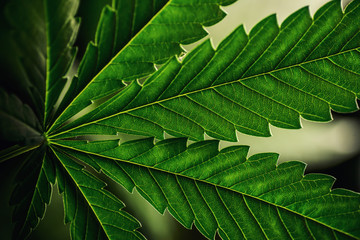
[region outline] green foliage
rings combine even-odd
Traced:
[[[55,184],[55,172],[50,159],[46,157],[43,146],[42,148],[36,151],[32,151],[25,160],[17,175],[17,183],[10,200],[10,204],[15,205],[13,217],[13,221],[15,222],[14,237],[16,239],[22,239],[26,238],[30,231],[36,227],[40,219],[44,216],[45,210],[45,205],[50,203],[52,189],[50,183]]]
[[[106,184],[97,179],[88,172],[82,169],[84,167],[77,163],[66,154],[61,152],[56,152],[56,155],[60,162],[57,167],[56,173],[60,192],[63,193],[65,213],[65,223],[70,222],[70,232],[72,239],[87,239],[91,238],[102,239],[145,239],[139,232],[134,231],[141,226],[134,218],[125,212],[120,210],[125,206],[117,198],[103,188]]]
[[[222,239],[308,239],[314,237],[318,239],[325,236],[329,239],[335,238],[346,239],[345,233],[351,236],[358,236],[359,232],[357,224],[358,219],[359,195],[346,190],[337,189],[330,192],[334,179],[327,175],[313,174],[303,175],[305,164],[298,162],[287,162],[276,166],[278,155],[273,153],[256,154],[247,159],[248,146],[236,146],[218,150],[218,141],[205,141],[186,146],[187,140],[182,138],[164,140],[154,145],[151,138],[124,143],[119,146],[117,141],[102,141],[60,140],[56,143],[82,151],[70,153],[73,157],[87,163],[96,169],[100,169],[107,175],[131,192],[134,188],[160,212],[164,212],[166,207],[172,215],[187,228],[191,228],[192,222],[208,239],[213,239],[217,228]],[[342,218],[333,218],[340,214]],[[344,218],[350,221],[343,222]]]
[[[269,124],[287,129],[300,128],[300,118],[325,122],[331,120],[331,110],[339,112],[352,112],[358,109],[356,101],[360,94],[360,0],[354,0],[343,12],[338,1],[332,1],[323,6],[312,19],[306,7],[289,16],[279,28],[275,15],[260,21],[247,35],[242,25],[236,29],[214,49],[208,39],[187,54],[180,46],[202,39],[207,34],[203,27],[215,24],[226,15],[219,7],[231,4],[234,0],[216,0],[210,1],[180,0],[130,1],[114,0],[102,10],[94,41],[89,43],[68,89],[65,85],[77,51],[73,46],[79,25],[79,19],[75,15],[79,4],[78,0],[12,0],[5,8],[7,24],[1,31],[8,33],[2,42],[8,43],[9,49],[2,51],[1,59],[6,59],[8,76],[0,81],[0,122],[1,162],[22,155],[23,163],[16,178],[16,186],[10,201],[13,206],[14,239],[26,239],[44,215],[46,207],[50,202],[53,184],[57,183],[64,202],[65,223],[70,223],[71,239],[146,239],[138,230],[141,225],[136,219],[124,211],[124,204],[103,187],[107,185],[95,176],[93,170],[100,171],[131,192],[135,189],[162,214],[167,209],[185,228],[192,228],[193,223],[203,235],[212,240],[217,232],[224,239],[360,239],[360,194],[344,189],[331,189],[334,178],[319,174],[304,175],[305,164],[298,162],[288,162],[277,165],[278,154],[264,153],[247,157],[249,146],[236,146],[218,150],[218,140],[202,141],[205,133],[214,139],[236,141],[236,131],[257,136],[270,136]],[[119,133],[139,135],[141,139],[122,143],[118,140],[93,140],[96,135],[115,135]],[[177,138],[163,140],[165,132]],[[187,145],[188,139],[200,142]]]

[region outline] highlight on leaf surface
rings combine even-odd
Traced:
[[[317,11],[312,20],[308,8],[301,9],[290,16],[279,27],[273,14],[259,23],[247,35],[242,25],[220,43],[215,51],[208,39],[187,55],[181,62],[175,57],[171,59],[141,85],[135,81],[90,112],[63,127],[53,136],[57,138],[66,138],[80,135],[99,134],[115,134],[119,132],[157,137],[162,140],[165,132],[177,137],[188,137],[193,140],[202,140],[205,133],[213,138],[236,142],[236,131],[257,136],[270,136],[269,123],[277,127],[292,129],[300,128],[300,116],[305,119],[326,122],[332,119],[330,110],[346,113],[358,110],[356,99],[360,93],[359,75],[360,63],[360,18],[360,1],[353,1],[343,13],[339,1],[331,1]],[[123,74],[116,68],[112,68],[113,74]],[[85,93],[80,93],[79,98],[89,96]],[[107,80],[101,83],[106,84]]]
[[[114,0],[102,10],[94,39],[88,46],[64,97],[60,97],[75,59],[77,50],[73,47],[80,20],[75,15],[79,4],[79,0],[15,0],[10,2],[5,9],[6,20],[13,34],[3,39],[10,40],[8,49],[18,49],[5,57],[13,66],[7,70],[9,77],[0,80],[0,163],[18,156],[21,161],[10,202],[13,207],[14,239],[27,239],[43,217],[51,200],[52,188],[56,182],[63,199],[65,223],[69,223],[71,239],[146,239],[139,231],[140,222],[125,211],[123,202],[106,189],[106,183],[99,179],[94,171],[104,174],[131,192],[135,189],[159,212],[163,214],[166,209],[186,228],[196,227],[206,238],[213,239],[217,233],[223,239],[360,239],[360,194],[344,189],[332,189],[334,178],[321,174],[304,174],[305,164],[298,162],[288,162],[277,165],[278,153],[264,153],[248,156],[249,146],[234,146],[219,150],[219,140],[237,141],[236,131],[256,136],[270,136],[269,125],[290,129],[300,128],[300,117],[310,120],[326,122],[332,119],[331,110],[346,113],[358,110],[357,100],[360,95],[360,0],[355,0],[342,11],[339,0],[328,2],[311,17],[308,8],[303,8],[292,14],[279,26],[274,14],[261,21],[248,33],[240,26],[215,48],[208,39],[186,54],[180,45],[196,42],[208,34],[203,27],[212,25],[224,18],[225,14],[221,7],[231,4],[235,0],[152,0],[141,1]],[[120,140],[92,140],[96,137],[118,133],[133,134],[140,139],[119,144]],[[175,137],[163,141],[165,132]],[[205,134],[217,140],[203,141]],[[187,140],[200,141],[189,145]]]
[[[213,239],[217,230],[222,239],[342,239],[360,238],[359,220],[360,216],[360,194],[342,189],[330,190],[335,178],[321,174],[309,174],[304,176],[305,164],[300,162],[287,162],[276,166],[278,154],[272,153],[263,153],[247,157],[249,146],[234,146],[218,151],[218,141],[205,141],[186,146],[187,139],[182,138],[163,140],[154,145],[152,138],[133,141],[119,145],[117,140],[107,141],[60,140],[53,144],[71,149],[68,154],[103,172],[131,192],[135,186],[139,193],[161,213],[167,209],[184,227],[191,228],[193,223],[206,238]]]
[[[63,195],[65,212],[65,223],[70,222],[70,234],[72,239],[130,239],[145,239],[136,229],[140,227],[139,222],[130,215],[121,210],[125,205],[113,195],[109,192],[103,189],[106,185],[105,183],[96,178],[90,173],[83,169],[83,166],[77,163],[67,154],[60,152],[54,152],[60,162],[56,167],[59,190]]]
[[[171,1],[161,0],[140,2],[136,1],[129,2],[118,0],[114,0],[112,6],[104,7],[99,23],[94,43],[89,44],[84,57],[80,64],[78,75],[75,79],[65,100],[67,104],[71,102],[70,106],[64,106],[63,111],[49,131],[59,128],[67,120],[81,110],[91,104],[92,101],[116,92],[125,86],[124,81],[131,81],[148,75],[155,71],[154,64],[163,63],[175,55],[184,51],[179,44],[190,44],[208,35],[202,27],[212,25],[221,20],[226,14],[219,8],[235,1],[231,0],[197,1],[193,0],[187,1],[179,0]]]

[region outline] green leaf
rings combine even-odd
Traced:
[[[16,186],[13,192],[10,200],[10,204],[15,206],[13,213],[13,222],[15,223],[15,227],[13,231],[13,239],[25,239],[28,237],[32,230],[36,228],[39,222],[43,217],[46,209],[46,204],[50,203],[52,188],[51,183],[55,184],[55,170],[51,159],[42,147],[29,153],[24,162],[16,177]]]
[[[113,94],[125,86],[123,82],[146,76],[155,71],[154,63],[163,63],[174,55],[183,52],[179,44],[187,44],[192,43],[208,35],[202,27],[214,24],[222,19],[226,14],[218,7],[231,4],[235,0],[216,0],[212,2],[191,0],[185,1],[181,0],[171,1],[145,1],[140,4],[136,1],[114,1],[112,7],[106,6],[102,13],[95,39],[95,43],[90,43],[79,67],[79,73],[67,98],[73,100],[70,104],[55,122],[51,129],[51,131],[61,126],[64,122],[97,99]]]
[[[59,189],[59,193],[63,193],[63,197],[65,212],[65,223],[70,222],[70,232],[71,238],[75,240],[80,239],[145,239],[136,229],[140,227],[139,222],[130,215],[121,210],[125,205],[109,192],[103,189],[107,185],[95,177],[84,169],[82,165],[76,163],[72,157],[65,153],[55,150],[55,153],[60,162],[57,166],[57,176]]]
[[[1,163],[7,160],[23,154],[34,149],[39,147],[39,145],[30,146],[26,146],[15,145],[8,147],[0,151],[0,163]]]
[[[61,0],[57,1],[45,0],[38,0],[30,1],[16,0],[9,3],[6,10],[7,18],[14,30],[14,36],[17,46],[21,51],[12,58],[17,58],[21,65],[20,73],[16,73],[19,82],[24,89],[20,93],[30,94],[31,104],[37,111],[37,115],[41,117],[41,122],[44,118],[44,125],[50,124],[51,114],[55,104],[66,82],[65,76],[75,56],[76,50],[72,47],[79,25],[79,19],[74,18],[78,4],[78,0]]]
[[[65,147],[68,153],[102,171],[114,180],[118,182],[131,192],[134,188],[162,214],[167,208],[172,215],[187,228],[191,228],[193,223],[208,239],[213,239],[217,229],[222,239],[343,239],[360,238],[360,194],[342,189],[330,190],[335,178],[320,174],[303,175],[305,164],[300,162],[287,162],[276,166],[278,155],[273,153],[263,153],[247,157],[249,146],[236,146],[218,150],[218,141],[205,141],[186,146],[187,139],[169,139],[153,144],[153,138],[133,141],[119,145],[118,141],[92,141],[60,140],[53,143]]]
[[[40,144],[44,139],[41,135],[42,129],[41,125],[37,117],[32,109],[28,105],[23,103],[16,95],[10,94],[0,88],[0,143],[6,143],[10,145],[20,144],[22,146],[32,147]]]
[[[270,136],[269,124],[283,128],[296,129],[301,127],[300,116],[305,119],[325,122],[331,120],[330,109],[339,112],[352,112],[358,109],[356,100],[360,95],[360,51],[360,1],[353,1],[342,13],[340,1],[331,1],[320,9],[311,20],[308,8],[300,9],[285,20],[279,29],[274,15],[263,20],[252,29],[248,36],[245,32],[243,26],[239,27],[219,45],[215,51],[212,47],[210,41],[206,41],[186,56],[184,60],[173,58],[141,85],[137,82],[133,82],[120,92],[92,111],[64,127],[57,138],[66,138],[79,135],[129,133],[156,137],[162,140],[164,131],[176,137],[188,137],[194,140],[202,140],[205,133],[214,138],[236,142],[235,130],[248,134],[259,136]],[[113,74],[121,74],[121,69],[113,67]],[[84,93],[78,97],[89,96]]]
[[[192,43],[208,35],[203,27],[219,22],[225,15],[221,8],[235,0],[168,0],[142,1],[114,0],[102,10],[94,41],[90,42],[64,98],[59,99],[76,52],[73,45],[80,21],[74,17],[79,0],[11,0],[5,12],[8,24],[0,21],[1,41],[1,69],[6,70],[0,84],[0,162],[24,154],[23,166],[19,171],[11,201],[15,207],[13,218],[15,225],[13,238],[26,239],[42,218],[51,199],[52,185],[56,181],[64,200],[65,223],[69,223],[71,239],[145,239],[138,231],[140,223],[124,211],[124,204],[106,189],[106,184],[84,168],[90,166],[110,177],[131,192],[135,189],[161,213],[167,209],[180,223],[189,229],[194,224],[204,236],[213,240],[217,231],[222,239],[360,239],[360,194],[342,189],[331,189],[334,179],[326,175],[312,174],[304,175],[304,163],[290,162],[277,165],[277,153],[263,153],[247,157],[249,146],[236,146],[219,150],[218,141],[202,141],[188,146],[187,139],[203,140],[205,133],[214,138],[236,141],[236,131],[258,136],[270,136],[269,124],[284,128],[300,128],[300,117],[322,122],[331,120],[331,111],[350,112],[358,110],[357,99],[360,95],[360,0],[355,0],[343,11],[338,0],[329,2],[311,17],[307,8],[296,11],[279,26],[274,15],[258,23],[248,34],[241,25],[215,49],[208,39],[186,55],[180,44]],[[164,138],[164,132],[184,138],[170,139],[154,143],[154,137],[120,144],[120,140],[92,141],[91,135],[114,135],[118,132]]]
[[[15,0],[8,3],[4,10],[11,34],[6,36],[4,42],[9,42],[9,50],[0,51],[7,53],[1,57],[13,64],[10,69],[6,71],[1,82],[0,95],[0,124],[1,162],[32,150],[23,161],[23,166],[16,179],[16,187],[9,202],[15,206],[13,214],[14,229],[13,234],[13,239],[26,239],[39,222],[43,218],[47,204],[49,204],[51,196],[51,183],[55,184],[55,176],[52,157],[48,155],[45,134],[46,126],[51,120],[51,115],[55,104],[66,82],[65,76],[75,56],[76,50],[71,46],[74,42],[79,22],[74,17],[78,4],[78,0],[37,0],[31,1]]]
[[[76,55],[76,50],[73,46],[79,26],[79,19],[74,18],[76,12],[79,4],[79,0],[61,0],[59,1],[43,0],[44,8],[44,19],[46,23],[47,60],[46,65],[46,71],[45,118],[45,124],[49,124],[51,120],[49,116],[53,111],[54,106],[61,92],[65,85],[67,79],[65,77]]]
[[[2,9],[2,38],[1,59],[3,76],[0,81],[2,88],[4,88],[9,92],[15,93],[22,101],[30,106],[39,118],[39,122],[43,122],[44,113],[45,77],[45,62],[43,58],[46,53],[46,49],[45,34],[43,34],[45,26],[45,22],[41,20],[42,11],[36,11],[36,9],[42,9],[41,2],[37,1],[21,3],[18,1],[8,1],[8,4]],[[29,12],[25,12],[24,9],[29,9]]]

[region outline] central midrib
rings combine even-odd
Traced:
[[[79,149],[58,143],[55,140],[52,144],[69,149],[96,156],[109,159],[116,161],[123,162],[141,167],[158,171],[177,176],[186,178],[195,181],[204,183],[210,185],[214,186],[216,188],[222,188],[228,191],[234,192],[239,194],[256,200],[264,203],[290,212],[306,219],[308,219],[324,226],[328,228],[336,231],[351,237],[356,238],[356,237],[339,229],[335,228],[308,216],[299,213],[293,210],[277,204],[268,201],[255,196],[232,189],[228,187],[219,185],[205,180],[199,179],[194,178],[190,176],[184,175],[180,173],[175,173],[164,169],[160,169],[153,166],[149,166],[139,163],[128,160],[118,159],[113,157],[102,155],[98,153],[94,153]],[[322,197],[329,194],[330,194],[330,192],[315,198],[305,199],[308,200]]]
[[[160,100],[156,101],[140,106],[129,109],[95,120],[91,121],[69,129],[52,135],[50,134],[49,138],[52,138],[74,130],[91,124],[111,118],[115,116],[123,114],[137,110],[143,108],[164,102],[174,99],[179,98],[190,95],[195,93],[204,91],[217,88],[223,86],[229,85],[237,82],[244,81],[249,79],[258,77],[286,70],[292,68],[307,64],[313,62],[319,61],[333,57],[339,55],[347,53],[348,52],[355,51],[359,48],[354,48],[342,52],[319,58],[307,61],[289,66],[273,70],[255,75],[250,76],[240,79],[216,85],[214,85],[204,88],[192,91],[174,96]]]
[[[53,128],[57,122],[61,117],[67,110],[72,104],[72,103],[76,101],[81,94],[81,93],[85,91],[90,84],[99,76],[100,76],[103,71],[109,66],[110,66],[117,57],[131,44],[142,31],[144,29],[151,24],[154,19],[171,3],[171,0],[168,0],[168,1],[152,18],[137,32],[135,36],[133,36],[129,42],[113,57],[111,59],[94,77],[93,76],[90,82],[83,88],[71,102],[63,111],[57,118],[49,129],[48,131],[50,132],[57,129],[53,129]]]

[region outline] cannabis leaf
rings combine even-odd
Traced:
[[[135,189],[161,213],[167,209],[184,227],[191,228],[195,225],[204,236],[213,240],[217,231],[222,239],[360,239],[360,194],[342,189],[331,189],[334,178],[319,174],[304,175],[305,164],[298,162],[287,162],[276,166],[278,155],[274,153],[263,153],[247,157],[249,146],[236,146],[218,150],[218,140],[202,141],[187,145],[188,140],[203,140],[205,133],[216,139],[236,141],[236,131],[258,136],[270,136],[269,124],[284,128],[300,128],[300,116],[306,119],[325,122],[331,120],[331,111],[352,112],[358,109],[356,101],[360,94],[360,0],[355,0],[343,11],[338,0],[324,5],[312,19],[307,8],[300,9],[285,20],[279,28],[275,16],[271,16],[258,23],[248,35],[241,25],[215,49],[207,39],[191,52],[185,53],[181,46],[201,39],[207,35],[203,27],[215,24],[226,15],[220,8],[235,0],[175,0],[131,1],[113,0],[111,6],[105,6],[101,14],[94,41],[89,43],[73,78],[69,72],[77,52],[74,43],[80,21],[75,16],[79,4],[79,0],[13,0],[4,8],[8,25],[2,31],[7,34],[2,41],[10,48],[2,50],[1,60],[6,59],[6,78],[2,78],[0,84],[0,162],[19,156],[23,161],[15,180],[16,185],[10,200],[13,207],[14,239],[26,239],[42,218],[51,199],[52,187],[56,182],[63,199],[66,223],[70,224],[71,239],[146,239],[137,229],[142,225],[133,217],[124,211],[124,204],[105,188],[106,184],[95,175],[101,172],[131,191]],[[140,139],[123,143],[118,140],[93,140],[94,135],[116,135],[120,132],[140,135]],[[164,140],[164,131],[178,138]],[[65,87],[67,79],[71,78],[69,89]]]
[[[70,232],[72,239],[87,239],[91,238],[98,239],[145,239],[140,233],[135,231],[141,225],[131,216],[121,210],[125,205],[118,200],[115,196],[103,189],[107,185],[97,179],[88,172],[82,169],[84,167],[73,160],[65,153],[57,152],[56,155],[60,161],[61,166],[57,166],[57,172],[59,188],[60,192],[64,194],[65,222],[71,222],[70,228]]]
[[[117,141],[92,141],[92,142],[68,140],[59,141],[55,144],[64,146],[81,151],[71,153],[73,157],[83,161],[102,171],[116,181],[131,191],[136,187],[140,194],[146,199],[160,212],[164,212],[166,208],[181,224],[190,229],[194,221],[196,226],[208,239],[213,239],[217,228],[222,239],[343,239],[360,236],[360,230],[358,226],[360,194],[341,189],[330,190],[334,181],[332,177],[319,174],[310,174],[303,176],[305,164],[298,162],[287,162],[276,166],[278,155],[273,153],[256,154],[247,159],[248,146],[234,146],[218,151],[218,141],[209,141],[199,142],[186,147],[187,139],[170,139],[153,144],[153,138],[124,143],[119,146]]]
[[[241,25],[213,51],[210,41],[206,41],[189,54],[181,63],[175,58],[169,61],[158,71],[146,80],[142,86],[135,82],[92,111],[63,128],[67,133],[60,138],[86,134],[95,134],[99,133],[114,134],[121,132],[152,136],[162,139],[164,131],[174,136],[202,140],[205,132],[213,138],[236,141],[235,130],[256,136],[270,136],[269,123],[275,126],[285,128],[301,128],[299,115],[306,119],[320,121],[331,121],[330,108],[339,112],[351,112],[358,109],[356,99],[360,93],[359,77],[360,55],[359,31],[360,21],[354,21],[360,14],[360,6],[358,1],[353,2],[343,13],[338,2],[332,0],[317,12],[312,21],[308,8],[303,8],[287,18],[279,29],[274,15],[263,20],[252,29],[248,36]],[[112,70],[118,77],[122,75],[121,71]],[[78,97],[92,98],[84,93]]]
[[[44,153],[45,149],[43,148],[36,151],[32,151],[25,159],[24,163],[17,175],[17,183],[10,200],[10,204],[15,205],[13,216],[13,221],[16,223],[14,231],[14,239],[25,239],[30,233],[38,224],[39,220],[44,216],[46,205],[50,203],[52,189],[50,184],[55,184],[55,169],[54,169],[50,158]]]
[[[162,63],[171,57],[182,52],[180,44],[189,44],[203,38],[207,34],[203,27],[214,24],[222,19],[226,14],[218,8],[231,3],[235,0],[217,0],[212,2],[202,1],[148,1],[145,5],[135,1],[131,3],[124,3],[120,1],[113,1],[113,8],[105,7],[101,17],[96,36],[95,44],[90,43],[79,67],[79,76],[76,80],[77,84],[69,98],[75,98],[54,123],[50,131],[58,127],[83,108],[100,98],[116,92],[125,86],[123,81],[144,77],[155,71],[154,63]],[[109,59],[115,52],[116,54],[111,60]],[[79,96],[75,97],[80,92]]]
[[[6,154],[4,159],[10,158],[37,147],[36,151],[32,151],[24,161],[24,165],[17,176],[18,182],[11,199],[11,203],[16,205],[12,219],[16,223],[14,233],[14,239],[24,239],[35,228],[45,212],[45,204],[50,203],[51,189],[50,183],[55,183],[55,176],[53,163],[47,154],[48,150],[44,144],[44,131],[49,120],[55,103],[66,81],[64,77],[75,55],[76,50],[72,47],[78,26],[78,21],[74,17],[79,1],[11,1],[6,10],[7,18],[14,30],[13,36],[19,51],[12,56],[7,56],[20,67],[16,70],[16,96],[1,90],[0,124],[1,130],[1,142],[5,141],[10,147],[4,150]],[[9,88],[9,79],[2,79],[2,87]],[[27,14],[23,14],[23,9],[27,9]]]

